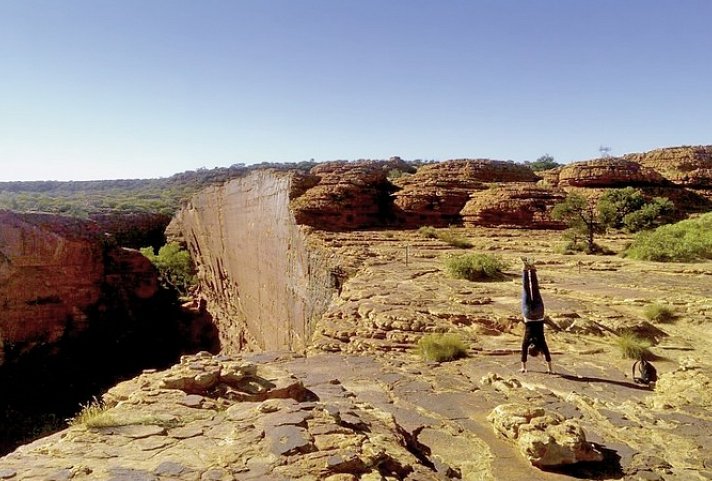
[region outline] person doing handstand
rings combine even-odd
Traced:
[[[522,258],[524,265],[522,277],[523,284],[522,299],[522,313],[525,325],[525,331],[521,349],[521,372],[527,372],[526,364],[528,354],[535,356],[542,351],[547,365],[547,373],[553,373],[552,367],[551,358],[544,334],[544,323],[545,315],[544,304],[540,293],[537,276],[536,269],[533,263],[528,259]]]

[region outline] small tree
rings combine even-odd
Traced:
[[[626,229],[631,232],[635,232],[647,229],[652,229],[671,221],[672,215],[674,211],[674,204],[669,199],[662,197],[655,197],[652,201],[644,205],[638,210],[630,213],[624,216],[623,223]]]
[[[657,197],[648,203],[640,190],[629,187],[609,190],[598,201],[599,222],[607,228],[624,229],[633,232],[653,228],[668,222],[674,210],[674,205],[669,199],[662,197]]]
[[[640,209],[645,203],[645,199],[640,191],[631,187],[627,187],[622,189],[616,189],[608,190],[599,200],[597,206],[599,214],[599,219],[602,224],[607,227],[619,229],[624,226],[624,218],[628,215]]]
[[[536,159],[536,161],[528,163],[530,168],[535,171],[539,171],[546,170],[558,167],[562,165],[554,161],[554,157],[547,153]]]
[[[593,199],[588,199],[578,194],[570,194],[565,200],[554,207],[551,214],[553,218],[565,222],[569,228],[571,236],[574,240],[581,236],[585,239],[586,243],[585,251],[590,254],[598,251],[599,247],[594,243],[594,235],[601,232],[602,228]]]
[[[150,260],[157,268],[163,282],[173,287],[182,295],[186,295],[191,287],[196,283],[193,264],[189,252],[181,248],[179,244],[174,241],[163,246],[159,250],[158,255],[154,254],[152,247],[145,247],[140,249],[140,252]]]

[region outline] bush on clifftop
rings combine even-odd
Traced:
[[[454,278],[465,279],[473,281],[482,280],[491,280],[501,278],[503,270],[507,268],[508,264],[499,256],[487,254],[467,254],[448,258],[445,262],[446,272]]]
[[[452,333],[444,333],[440,334],[426,334],[419,340],[417,350],[424,360],[440,362],[453,360],[467,356],[467,349],[463,340],[458,334]]]
[[[174,288],[182,295],[186,295],[191,287],[195,285],[196,281],[193,264],[189,252],[181,248],[178,243],[172,242],[161,247],[156,255],[151,247],[140,248],[140,252],[150,260],[157,268],[163,282]]]
[[[635,239],[625,252],[625,256],[633,259],[663,262],[693,262],[712,258],[712,213],[707,213],[697,218],[685,220],[677,223],[662,226],[651,232],[643,232],[637,235]]]

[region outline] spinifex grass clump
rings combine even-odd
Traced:
[[[615,343],[620,350],[623,358],[637,360],[648,359],[652,356],[649,350],[651,343],[649,340],[642,338],[633,332],[622,332],[617,339],[616,337]]]
[[[423,226],[418,229],[418,234],[423,237],[426,238],[431,238],[433,239],[438,238],[437,230],[434,227],[430,226]]]
[[[91,428],[111,427],[121,424],[112,415],[107,412],[108,408],[104,403],[94,398],[91,402],[81,406],[81,410],[75,416],[68,420],[71,426],[82,425]]]
[[[438,239],[454,247],[468,249],[472,247],[472,243],[468,240],[462,235],[453,229],[449,229],[438,233]]]
[[[496,255],[476,253],[450,257],[445,262],[446,271],[450,276],[473,281],[482,280],[492,280],[502,278],[502,271],[507,268],[507,263],[500,257]]]
[[[670,322],[674,320],[675,314],[673,310],[668,306],[663,304],[657,303],[647,305],[644,309],[644,315],[648,320],[663,323]]]
[[[467,356],[467,349],[462,339],[458,334],[452,333],[443,333],[439,334],[426,334],[419,340],[417,350],[424,360],[440,362],[453,360]]]

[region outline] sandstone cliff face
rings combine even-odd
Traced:
[[[606,158],[574,163],[564,166],[558,170],[558,180],[556,184],[563,186],[588,187],[619,187],[645,185],[662,185],[666,183],[664,177],[654,170],[631,160],[612,158]],[[550,184],[554,178],[551,174],[545,177]]]
[[[102,240],[100,232],[95,224],[77,219],[49,215],[0,212],[0,300],[0,337],[7,349],[18,345],[30,350],[33,345],[56,342],[70,331],[80,331],[86,328],[87,310],[99,301],[104,272]]]
[[[101,231],[110,234],[120,246],[138,249],[142,247],[151,246],[157,249],[165,243],[165,230],[171,220],[171,216],[159,213],[143,212],[123,213],[91,214],[90,219],[96,223]]]
[[[465,226],[513,227],[544,229],[564,229],[564,224],[551,218],[550,213],[554,205],[565,199],[565,193],[558,189],[554,189],[538,186],[532,183],[513,183],[497,185],[485,190],[474,193],[461,212]]]
[[[6,351],[11,350],[16,354],[30,351],[37,346],[50,346],[64,339],[78,335],[89,328],[89,319],[93,312],[113,308],[121,302],[128,311],[136,303],[152,298],[158,291],[157,274],[150,262],[138,252],[118,247],[104,235],[98,225],[90,221],[47,214],[19,214],[8,212],[0,212],[0,331],[0,335]]]
[[[295,185],[295,197],[291,204],[292,209],[297,223],[325,230],[350,230],[386,224],[391,216],[391,202],[388,195],[396,188],[386,179],[390,163],[379,161],[360,161],[358,162],[331,162],[320,164],[312,168],[308,176],[299,180],[299,185]]]
[[[401,189],[394,194],[396,214],[402,225],[413,227],[424,225],[443,226],[461,223],[460,213],[472,193],[486,188],[485,183],[496,182],[536,182],[538,178],[531,169],[525,166],[508,162],[483,159],[459,159],[440,163],[424,165],[414,174],[400,177],[393,182]]]
[[[308,244],[304,228],[297,225],[289,207],[291,194],[304,191],[304,178],[295,181],[292,173],[261,170],[227,183],[220,187],[212,187],[196,195],[176,217],[170,231],[179,232],[190,251],[197,266],[201,295],[206,299],[208,308],[219,328],[222,349],[226,352],[235,352],[245,348],[303,350],[312,331],[312,319],[318,316],[336,288],[337,281],[332,275],[328,260]]]
[[[659,149],[643,153],[629,154],[623,157],[631,161],[637,162],[643,166],[654,169],[670,181],[681,186],[701,188],[712,188],[712,146],[683,146]]]

